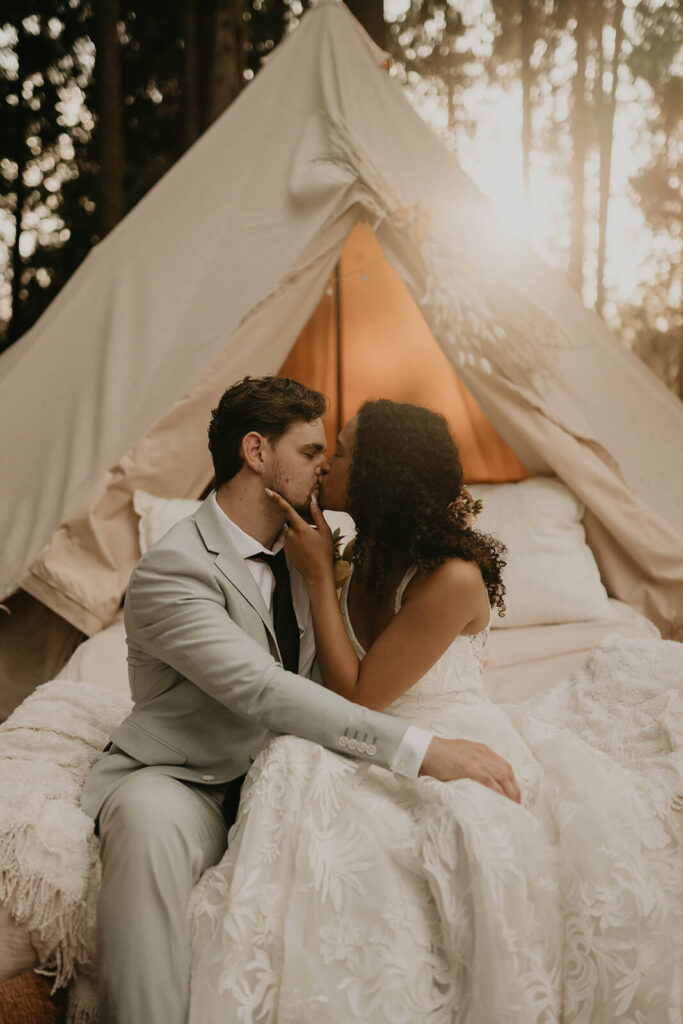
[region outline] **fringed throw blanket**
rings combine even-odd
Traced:
[[[99,875],[98,843],[91,819],[80,810],[79,795],[92,763],[132,705],[126,696],[87,683],[57,680],[39,686],[0,728],[0,900],[15,920],[29,931],[42,968],[55,976],[55,987],[62,987],[72,978],[76,967],[91,967]]]

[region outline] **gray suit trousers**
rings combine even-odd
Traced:
[[[221,809],[226,786],[197,786],[141,768],[130,772],[105,800],[99,819],[101,843],[102,878],[98,922],[100,1024],[186,1024],[189,1010],[190,949],[187,922],[187,909],[192,887],[206,868],[218,862],[227,846],[227,826]],[[135,761],[118,752],[114,756],[135,765]]]

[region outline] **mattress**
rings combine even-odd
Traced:
[[[492,629],[487,647],[484,675],[484,684],[487,695],[496,702],[513,702],[525,699],[553,685],[580,666],[590,649],[598,645],[606,634],[614,632],[628,638],[660,636],[657,626],[622,601],[609,599],[610,617],[595,620],[518,628]],[[125,693],[129,693],[123,615],[121,611],[109,627],[79,646],[57,677],[89,682]]]
[[[626,638],[657,638],[661,633],[650,620],[623,602],[609,598],[610,616],[589,621],[491,630],[486,652],[483,680],[486,695],[496,703],[512,703],[524,700],[555,685],[583,663],[589,651],[600,643],[607,634],[616,633]]]
[[[552,625],[492,630],[485,656],[484,681],[485,693],[497,703],[509,703],[523,700],[552,686],[582,664],[588,652],[611,632],[630,638],[659,636],[659,631],[649,620],[622,602],[610,599],[610,616],[599,620]],[[90,683],[129,694],[125,635],[122,612],[107,629],[79,646],[57,677]],[[0,981],[35,965],[35,954],[26,931],[15,924],[0,904]]]

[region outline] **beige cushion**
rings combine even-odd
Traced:
[[[139,489],[134,491],[133,498],[133,506],[139,517],[138,531],[141,553],[143,554],[167,533],[169,529],[182,519],[196,512],[201,504],[198,500],[174,498],[162,498]]]
[[[128,695],[130,691],[127,666],[127,649],[123,619],[123,611],[120,611],[111,625],[94,636],[80,644],[55,678],[86,682]]]
[[[473,497],[483,500],[484,508],[476,523],[478,529],[501,538],[508,548],[504,573],[507,612],[503,619],[494,613],[493,626],[506,628],[610,618],[608,595],[602,583],[594,555],[586,543],[583,523],[584,504],[557,478],[535,477],[518,483],[470,486]]]

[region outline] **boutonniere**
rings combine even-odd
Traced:
[[[342,557],[342,537],[340,528],[336,527],[332,534],[333,544],[333,566],[335,583],[337,588],[341,587],[351,572],[351,563]]]

